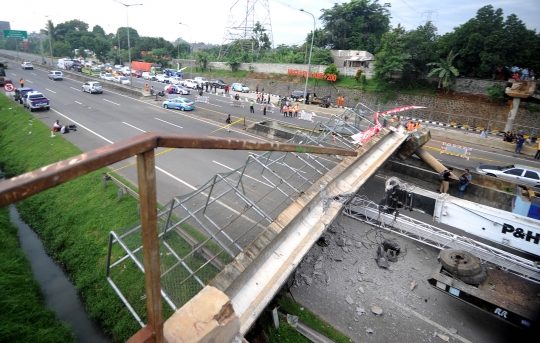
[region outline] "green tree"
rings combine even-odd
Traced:
[[[324,73],[327,74],[334,74],[338,76],[339,78],[339,71],[335,65],[333,63],[325,69]]]
[[[207,68],[207,64],[209,59],[209,54],[203,51],[198,51],[200,52],[195,53],[195,57],[196,61],[203,70],[204,70]]]
[[[272,46],[271,47],[271,42],[266,32],[266,29],[257,21],[254,26],[253,30],[254,38],[253,36],[254,44],[254,49],[258,50],[257,51],[257,54],[263,51],[269,50]],[[252,48],[252,53],[254,52]]]
[[[108,52],[113,52],[115,57],[116,55],[116,51],[111,50],[112,44],[109,40],[108,40],[103,37],[98,37],[94,39],[94,46],[92,49],[98,59],[103,62],[107,59]]]
[[[324,30],[326,33],[325,46],[320,47],[329,47],[333,49],[340,49],[347,50],[351,49],[364,50],[374,52],[383,34],[389,30],[390,16],[389,8],[390,4],[386,3],[382,5],[376,0],[352,0],[348,3],[336,4],[330,9],[322,9],[323,13],[320,18],[324,25]]]
[[[450,51],[446,59],[442,59],[438,62],[432,62],[427,64],[437,67],[429,72],[428,77],[438,73],[439,81],[438,88],[440,89],[442,85],[446,92],[449,90],[451,84],[459,74],[458,70],[453,66],[454,59],[458,54],[454,54]]]
[[[70,44],[64,41],[58,41],[53,43],[53,54],[56,56],[69,57],[73,55],[72,50]]]
[[[403,38],[404,48],[404,53],[409,57],[404,66],[407,70],[409,67],[416,78],[424,78],[426,70],[426,64],[438,58],[438,40],[437,29],[430,20],[417,28],[406,33]]]
[[[86,54],[85,49],[82,45],[81,47],[79,47],[77,55],[82,56],[84,58],[88,57],[87,56],[87,52]]]
[[[93,33],[95,34],[99,34],[105,36],[105,32],[103,28],[99,25],[95,25],[92,30]]]
[[[402,30],[394,30],[391,32],[384,33],[381,39],[380,44],[376,50],[374,72],[375,79],[382,80],[393,75],[398,70],[403,70],[404,56],[404,48]]]
[[[41,30],[41,33],[44,34],[48,35],[53,42],[63,39],[63,36],[60,35],[56,27],[52,21],[48,20],[46,23],[45,27],[46,28]]]

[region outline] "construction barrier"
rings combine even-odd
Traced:
[[[207,96],[196,96],[195,98],[195,102],[208,103],[209,103],[209,97]]]
[[[442,150],[439,152],[442,154],[446,154],[455,156],[463,158],[469,159],[472,152],[472,148],[470,148],[450,143],[442,142]]]
[[[268,105],[266,105],[266,109],[267,113],[275,113],[275,111],[276,107],[272,104]],[[262,113],[264,105],[260,105],[260,110]]]
[[[304,120],[313,122],[316,115],[314,112],[309,113],[304,111],[305,110],[301,110],[299,114],[299,118],[300,120]]]
[[[245,106],[245,102],[241,100],[231,100],[230,105],[230,106],[235,107],[240,107],[244,108]]]

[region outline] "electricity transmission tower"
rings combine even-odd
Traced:
[[[422,12],[422,17],[424,17],[424,14],[426,14],[426,20],[421,22],[423,23],[432,22],[436,27],[436,22],[438,18],[438,14],[437,10],[429,10]],[[434,13],[436,18],[435,20],[432,20],[432,17]]]
[[[273,38],[269,4],[269,0],[245,0],[245,7],[240,5],[241,0],[237,0],[230,9],[227,25],[224,34],[220,50],[219,58],[224,57],[233,43],[237,45],[243,52],[249,52],[254,53],[257,48],[255,43],[260,37],[261,31],[254,30],[256,23],[260,23],[260,28],[264,29],[264,33],[269,38],[271,46],[273,47]]]

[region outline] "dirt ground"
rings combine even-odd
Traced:
[[[496,342],[527,341],[525,332],[433,288],[427,282],[428,277],[438,264],[436,259],[438,250],[398,235],[393,234],[342,215],[324,235],[329,243],[328,247],[314,246],[297,269],[290,291],[296,301],[317,314],[336,328],[351,337],[354,342],[475,342]],[[375,263],[376,247],[385,239],[396,239],[402,250],[397,263],[391,263],[388,269],[379,268]],[[372,306],[378,306],[383,313],[377,316],[378,309]],[[411,290],[413,282],[415,287]]]

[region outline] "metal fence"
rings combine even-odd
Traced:
[[[215,174],[210,180],[193,192],[173,197],[158,214],[162,295],[169,308],[164,317],[181,307],[195,295],[249,244],[294,201],[342,159],[338,156],[315,155],[310,153],[301,154],[294,152],[268,152],[261,153],[251,152],[243,165],[229,172]],[[107,280],[142,327],[145,322],[143,265],[141,225],[109,233],[109,256],[107,266]],[[359,110],[353,108],[322,122],[316,122],[313,131],[297,132],[287,143],[307,144],[355,150],[349,136],[370,127],[374,124],[363,117]]]

